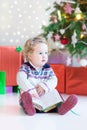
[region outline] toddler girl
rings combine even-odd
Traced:
[[[24,46],[23,50],[23,54],[25,61],[21,66],[17,74],[17,82],[20,87],[21,96],[20,99],[21,104],[25,112],[29,115],[34,115],[37,111],[34,106],[33,103],[33,98],[31,97],[37,97],[37,93],[38,94],[40,98],[42,96],[47,93],[48,93],[53,90],[54,90],[57,84],[57,80],[58,80],[53,70],[47,62],[48,62],[48,47],[47,43],[45,39],[41,37],[37,37],[32,39],[27,40]],[[76,95],[70,95],[67,99],[67,100],[61,103],[60,104],[56,109],[59,114],[63,115],[69,111],[71,109],[77,104],[77,99]]]

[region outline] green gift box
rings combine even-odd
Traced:
[[[4,71],[0,71],[0,94],[5,94],[6,92],[6,72]]]

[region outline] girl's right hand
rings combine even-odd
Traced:
[[[39,85],[37,85],[36,88],[36,90],[39,96],[41,96],[45,94],[45,90]]]

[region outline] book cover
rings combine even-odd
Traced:
[[[34,98],[33,99],[33,103],[36,109],[38,109],[38,110],[46,112],[53,109],[54,108],[58,105],[58,103],[62,102],[61,96],[60,95],[56,89],[53,90],[40,97]]]

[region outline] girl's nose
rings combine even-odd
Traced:
[[[43,54],[43,57],[46,57],[46,54]]]

